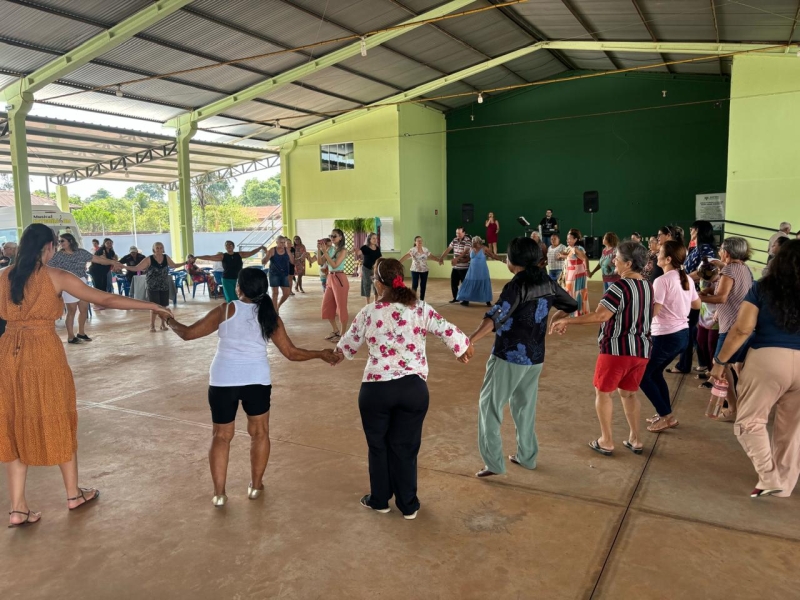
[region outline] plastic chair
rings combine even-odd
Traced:
[[[180,290],[184,301],[186,300],[185,293],[184,285],[186,280],[187,273],[184,271],[176,271],[172,273],[176,289],[176,296],[172,306],[177,307],[177,291]]]
[[[206,291],[207,290],[207,286],[205,280],[201,281],[193,281],[192,293],[192,297],[194,300],[195,296],[197,287],[201,285],[205,286]]]

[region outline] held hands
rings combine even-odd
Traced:
[[[471,343],[462,355],[457,358],[458,361],[462,363],[467,364],[474,354],[474,347]]]
[[[167,320],[174,317],[173,313],[167,308],[153,303],[153,307],[151,310],[157,314],[161,319]]]
[[[345,358],[341,350],[326,349],[322,351],[322,359],[323,360],[332,366],[335,366]]]
[[[553,333],[557,333],[561,335],[565,334],[567,330],[568,319],[558,319],[560,320],[552,321],[549,333],[552,335]]]

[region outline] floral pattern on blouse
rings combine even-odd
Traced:
[[[428,365],[425,350],[425,343],[428,333],[439,337],[456,356],[461,356],[470,344],[468,337],[457,327],[446,320],[425,301],[419,301],[411,307],[396,303],[377,302],[362,309],[347,332],[337,344],[337,349],[341,351],[346,359],[352,359],[365,341],[370,349],[362,382],[373,382],[397,379],[410,375],[417,375],[426,381],[428,373]]]

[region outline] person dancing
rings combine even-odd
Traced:
[[[296,282],[294,288],[295,292],[305,293],[302,283],[303,278],[306,272],[306,261],[309,260],[309,265],[312,264],[307,250],[299,236],[295,236],[293,239],[294,257],[294,262]]]
[[[381,513],[389,513],[389,500],[394,496],[396,505],[406,520],[414,519],[420,507],[417,491],[417,458],[420,447],[423,422],[428,409],[429,395],[427,384],[428,366],[425,351],[426,334],[432,334],[441,339],[461,362],[467,363],[474,353],[468,338],[454,325],[448,322],[429,305],[417,299],[416,294],[405,286],[403,266],[398,260],[380,258],[375,265],[375,283],[378,289],[379,301],[361,309],[350,328],[337,344],[337,352],[351,360],[364,343],[368,344],[369,357],[363,377],[358,401],[363,426],[369,450],[370,493],[361,498],[360,505]]]
[[[289,297],[291,293],[290,268],[295,259],[287,247],[287,239],[283,236],[278,236],[275,247],[269,249],[262,260],[262,265],[266,266],[269,262],[269,285],[272,291],[272,301],[278,314],[281,306]],[[278,293],[280,289],[282,296],[279,302],[278,298]]]
[[[486,231],[486,242],[491,252],[497,253],[498,236],[500,229],[499,223],[496,219],[493,212],[490,212],[485,223]]]
[[[377,293],[373,281],[373,267],[378,258],[382,256],[380,247],[378,244],[378,237],[376,233],[369,233],[365,243],[358,251],[357,255],[361,261],[361,296],[366,299],[366,304],[370,304],[370,297],[374,294],[377,301]]]
[[[423,302],[425,299],[426,289],[429,270],[427,262],[428,258],[432,258],[442,266],[443,260],[433,254],[425,247],[421,236],[416,236],[414,240],[414,246],[404,255],[400,259],[401,263],[411,257],[412,291],[416,293],[419,287],[420,293],[419,297]]]
[[[54,256],[57,237],[45,224],[32,224],[25,229],[21,238],[16,263],[0,273],[0,317],[7,321],[7,330],[0,340],[0,437],[0,462],[5,463],[10,504],[9,528],[34,524],[41,519],[41,513],[30,509],[25,496],[25,485],[29,466],[59,466],[67,493],[67,507],[71,511],[99,498],[99,490],[79,487],[77,457],[77,413],[75,385],[62,342],[56,332],[54,323],[64,312],[63,293],[68,293],[79,300],[122,310],[153,310],[170,317],[169,311],[155,304],[101,291],[89,286],[70,272],[46,266]]]
[[[327,319],[331,323],[332,331],[325,339],[334,343],[338,341],[347,326],[349,318],[347,305],[349,289],[349,280],[344,272],[347,253],[342,229],[333,229],[329,237],[332,245],[326,249],[324,243],[318,244],[317,260],[320,267],[326,266],[328,270],[326,288],[324,292],[321,310],[323,319]],[[337,314],[340,322],[337,326]]]
[[[72,234],[64,233],[58,237],[59,250],[48,263],[49,267],[57,268],[69,272],[88,285],[86,270],[87,263],[99,264],[114,267],[122,267],[118,262],[101,255],[95,255],[80,247]],[[88,342],[93,340],[86,334],[85,327],[88,315],[89,304],[64,291],[62,298],[66,306],[66,314],[65,323],[67,331],[67,341],[71,344],[77,344],[83,341]],[[74,324],[76,312],[78,313],[78,335],[74,334]]]
[[[468,306],[470,301],[482,302],[490,307],[493,296],[491,279],[487,263],[487,256],[496,260],[501,260],[499,256],[486,247],[479,236],[473,236],[471,240],[470,261],[466,277],[458,291],[457,298],[463,306]]]
[[[568,250],[560,256],[566,261],[565,289],[578,303],[578,309],[572,316],[581,316],[590,312],[588,294],[587,275],[589,268],[589,262],[585,250],[581,245],[581,232],[576,229],[570,229],[567,235]]]
[[[267,273],[258,269],[243,269],[239,274],[236,289],[238,300],[217,306],[198,321],[188,326],[180,323],[173,318],[167,319],[168,326],[183,340],[190,341],[218,332],[217,350],[210,368],[208,398],[213,424],[209,461],[214,490],[212,503],[216,508],[227,504],[226,484],[231,442],[235,433],[235,419],[240,400],[247,416],[250,439],[251,479],[248,488],[248,499],[256,499],[264,492],[263,478],[270,454],[269,421],[271,394],[271,374],[267,345],[270,340],[289,361],[320,359],[335,365],[340,359],[332,350],[310,351],[294,346],[268,294]]]
[[[263,245],[249,252],[236,252],[234,242],[229,240],[225,242],[225,252],[221,252],[214,255],[200,255],[195,258],[202,260],[214,262],[220,261],[223,266],[222,282],[223,292],[226,302],[230,302],[236,299],[235,288],[238,276],[243,267],[243,259],[250,258],[262,250],[266,250]]]
[[[152,247],[153,254],[135,266],[125,268],[133,272],[145,271],[148,299],[152,302],[163,307],[168,307],[170,299],[170,277],[169,268],[176,269],[185,265],[185,262],[175,263],[164,251],[164,245],[160,242],[155,242]],[[158,311],[151,311],[150,326],[150,332],[156,332],[155,321]],[[163,316],[160,329],[166,331],[167,327]]]
[[[485,466],[475,475],[480,478],[506,473],[502,452],[501,428],[505,404],[509,404],[516,429],[517,450],[508,460],[527,469],[535,469],[538,452],[538,443],[535,431],[535,420],[539,378],[543,367],[548,314],[552,305],[567,315],[577,310],[577,302],[539,267],[544,257],[537,243],[530,238],[520,237],[509,242],[507,253],[507,267],[514,276],[504,287],[496,305],[485,314],[480,326],[469,338],[473,345],[489,333],[495,332],[492,353],[487,364],[479,401],[479,448]]]

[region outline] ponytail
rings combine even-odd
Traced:
[[[683,266],[687,256],[686,248],[680,241],[670,240],[662,243],[662,249],[664,253],[664,257],[670,259],[670,263],[674,269],[678,270],[682,289],[687,292],[690,288],[689,278]]]
[[[42,252],[47,244],[54,244],[57,239],[55,232],[42,223],[30,224],[24,231],[19,244],[14,264],[11,269],[8,276],[12,302],[17,305],[21,305],[24,299],[24,289],[31,276],[42,266],[41,259]]]
[[[241,292],[257,306],[257,318],[261,329],[262,337],[268,341],[277,328],[278,316],[272,301],[268,294],[268,280],[266,274],[261,269],[253,268],[245,268],[240,271],[237,282]]]

